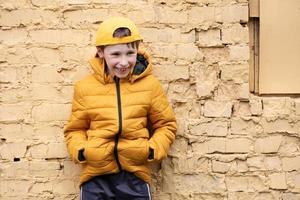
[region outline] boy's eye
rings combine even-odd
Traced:
[[[119,56],[121,54],[117,52],[110,54],[114,56]]]
[[[131,51],[126,54],[131,55],[132,55],[136,53],[133,51]]]

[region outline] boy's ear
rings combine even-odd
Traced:
[[[97,47],[97,53],[100,58],[104,58],[104,54],[102,49],[99,47]]]

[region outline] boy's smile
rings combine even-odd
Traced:
[[[104,50],[100,49],[98,49],[98,53],[99,57],[104,58],[106,62],[108,69],[108,71],[111,76],[115,76],[119,78],[126,78],[129,74],[136,63],[137,53],[137,49],[134,47],[128,44],[119,44],[115,45],[110,45],[105,47]]]

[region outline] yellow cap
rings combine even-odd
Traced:
[[[130,19],[122,17],[114,17],[106,20],[101,23],[96,33],[96,46],[108,45],[121,44],[128,43],[136,41],[141,40],[143,39],[140,34],[136,26],[135,25]],[[130,30],[131,34],[130,36],[120,37],[122,38],[114,37],[113,36],[114,31],[119,28],[127,28]]]

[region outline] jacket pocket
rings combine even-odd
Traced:
[[[85,152],[84,152],[86,160],[88,165],[95,167],[103,167],[107,165],[113,161],[113,143],[109,143],[99,146],[89,145],[85,148]]]
[[[127,162],[133,165],[142,165],[146,163],[149,155],[149,145],[148,140],[143,138],[138,138],[140,139],[132,140],[121,140],[119,144],[119,155],[124,158]]]

